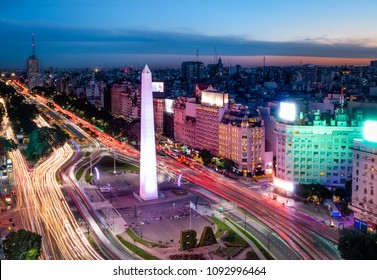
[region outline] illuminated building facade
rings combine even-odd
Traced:
[[[163,130],[164,113],[165,109],[165,98],[163,97],[154,97],[153,100],[154,120],[155,127],[156,133],[162,134]]]
[[[276,177],[297,183],[302,183],[307,184],[314,183],[318,183],[330,186],[338,186],[343,187],[347,181],[351,180],[352,176],[352,153],[351,149],[354,138],[359,138],[361,134],[361,115],[356,115],[354,120],[349,121],[347,114],[339,113],[332,119],[325,119],[319,112],[315,112],[313,118],[309,118],[305,120],[300,112],[300,120],[286,123],[281,120],[277,122],[275,131],[277,144],[276,159]]]
[[[40,73],[40,69],[39,60],[36,55],[35,48],[34,38],[34,34],[32,34],[32,54],[27,60],[27,68],[28,86],[30,91],[36,86],[43,86],[44,84],[42,74]]]
[[[140,119],[140,96],[138,93],[139,89],[136,89],[130,82],[125,82],[121,84],[113,84],[111,90],[111,113],[116,116],[124,118],[131,121],[135,119]]]
[[[219,156],[219,124],[223,117],[224,113],[228,108],[228,93],[213,92],[209,92],[203,91],[201,98],[201,104],[196,104],[196,124],[195,147],[199,149],[207,149],[215,156]]]
[[[263,122],[259,113],[257,110],[251,110],[246,107],[242,109],[234,110],[227,110],[224,115],[219,125],[219,156],[230,159],[235,163],[237,170],[245,176],[249,174],[262,173],[265,168],[263,160],[264,160],[265,143],[264,128]]]
[[[178,142],[186,145],[192,147],[196,146],[195,138],[196,140],[196,109],[195,98],[179,97],[174,104],[173,108],[174,112],[174,139]]]
[[[375,233],[377,228],[377,138],[375,142],[370,142],[363,139],[355,139],[353,142],[352,153],[353,151],[353,169],[352,192],[352,198],[349,207],[354,213],[354,223],[355,227],[361,230]],[[377,132],[377,125],[373,132]]]
[[[156,149],[155,140],[154,119],[153,105],[152,82],[152,75],[150,70],[146,64],[142,72],[141,89],[141,124],[140,147],[140,197],[144,200],[151,200],[159,198],[158,197],[156,159]]]

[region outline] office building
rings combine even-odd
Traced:
[[[305,116],[301,111],[298,122],[294,120],[294,117],[289,120],[280,118],[276,125],[276,145],[277,149],[276,154],[276,177],[296,183],[305,183],[303,184],[317,183],[329,186],[336,186],[343,187],[347,181],[351,180],[352,176],[352,152],[350,149],[353,144],[353,139],[361,137],[361,124],[362,116],[357,113],[354,119],[350,120],[347,114],[338,111],[334,117],[317,111],[313,115]]]
[[[255,174],[259,175],[264,174],[264,157],[265,147],[264,126],[259,111],[248,108],[244,106],[240,106],[239,108],[225,111],[224,115],[219,125],[219,156],[232,160],[235,164],[235,170],[237,173],[241,173],[245,176]]]

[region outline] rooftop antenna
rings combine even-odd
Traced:
[[[35,45],[34,38],[35,34],[33,32],[32,37],[32,56],[35,56]]]
[[[266,58],[264,55],[263,62],[263,81],[265,77],[265,70],[266,62]]]
[[[341,89],[340,94],[341,92],[340,97],[340,103],[341,113],[344,113],[344,104],[345,100],[344,97],[345,87],[343,84],[343,87]]]
[[[196,52],[197,62],[200,61],[198,59],[199,53],[198,52],[198,48]]]

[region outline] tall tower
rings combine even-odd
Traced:
[[[140,197],[144,200],[152,200],[158,198],[157,179],[156,156],[154,121],[153,106],[152,83],[152,75],[150,70],[146,64],[142,72],[141,89],[141,126],[140,149]]]
[[[32,54],[27,60],[27,66],[28,82],[29,90],[31,91],[35,86],[39,85],[43,85],[42,77],[40,72],[39,61],[36,55],[35,49],[34,34],[32,34]]]

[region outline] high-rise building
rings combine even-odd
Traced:
[[[140,119],[140,100],[139,89],[134,87],[130,82],[125,82],[121,84],[113,84],[111,90],[111,113],[116,116],[121,117],[127,120],[131,121],[136,119]]]
[[[312,88],[313,89],[314,84],[317,82],[317,66],[315,65],[310,64],[306,64],[302,66],[302,81],[304,85],[304,89],[308,90],[309,92]]]
[[[192,92],[194,88],[194,85],[201,82],[205,79],[206,75],[206,70],[204,64],[201,62],[188,61],[190,62],[183,62],[181,66],[182,80],[183,82],[187,84],[187,91]]]
[[[208,149],[213,155],[218,156],[219,154],[219,124],[223,117],[224,113],[228,108],[228,93],[215,92],[211,92],[203,91],[201,98],[201,104],[196,104],[196,124],[195,147],[199,149]]]
[[[36,55],[35,49],[34,34],[32,34],[32,54],[27,60],[27,69],[28,83],[29,91],[30,91],[36,86],[43,86],[43,82],[42,75],[40,72],[40,68],[39,61]]]
[[[245,176],[257,173],[261,173],[265,170],[264,161],[265,142],[263,121],[258,111],[244,107],[225,111],[223,118],[219,125],[219,156],[232,160],[235,164],[236,171],[240,172]]]
[[[142,72],[141,85],[141,124],[140,147],[140,197],[144,200],[152,200],[158,198],[157,178],[156,159],[156,150],[155,139],[154,120],[153,105],[152,82],[152,75],[150,70],[146,64]]]
[[[374,60],[370,61],[370,67],[375,68],[377,68],[377,60]]]
[[[325,114],[316,112],[306,120],[301,112],[299,121],[295,121],[295,116],[292,115],[291,121],[285,121],[280,118],[276,125],[276,139],[277,143],[276,160],[276,177],[296,183],[302,183],[306,184],[315,183],[325,184],[328,186],[336,186],[343,187],[347,181],[351,180],[352,176],[352,153],[351,149],[354,138],[359,138],[361,134],[361,116],[356,115],[354,119],[349,120],[347,115],[338,111],[334,118],[327,119]],[[291,114],[289,111],[284,114]]]
[[[354,226],[363,231],[367,231],[372,233],[376,233],[377,225],[377,142],[370,142],[363,139],[355,139],[353,142],[352,153],[353,151],[353,168],[352,191],[352,199],[349,207],[354,213]]]
[[[163,116],[163,133],[166,137],[170,138],[174,138],[174,100],[172,99],[167,99],[169,98],[165,99],[165,110]]]
[[[196,147],[196,107],[195,98],[179,97],[174,104],[174,137],[175,141],[179,142],[191,147]]]
[[[161,134],[162,134],[163,130],[164,113],[165,109],[165,99],[162,95],[156,94],[155,94],[153,98],[153,103],[154,119],[155,129],[156,133]]]

